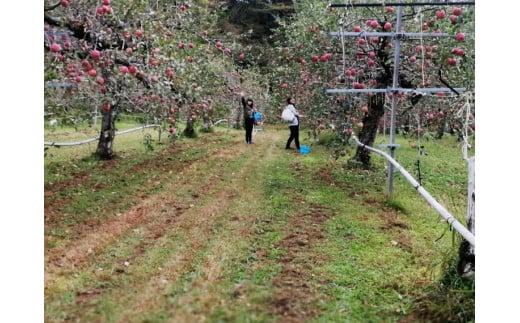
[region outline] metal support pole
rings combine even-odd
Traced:
[[[394,91],[392,97],[391,117],[390,124],[390,143],[389,147],[390,151],[390,156],[394,159],[395,143],[395,118],[397,102],[397,91],[394,90],[399,87],[398,80],[399,71],[400,55],[400,37],[396,37],[394,40],[394,56],[393,83],[392,88]],[[389,162],[388,171],[388,181],[387,194],[390,199],[392,197],[393,189],[393,164]],[[402,7],[400,5],[397,10],[396,32],[399,32],[401,28],[402,11]]]
[[[475,1],[464,1],[442,2],[410,2],[404,3],[400,0],[397,4],[392,2],[388,3],[383,2],[361,3],[347,3],[349,4],[344,3],[330,4],[330,8],[338,8],[342,7],[346,8],[351,7],[373,7],[392,6],[390,7],[397,6],[401,7],[404,6],[429,6],[462,5],[475,5]]]

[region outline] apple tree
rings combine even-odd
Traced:
[[[143,122],[157,124],[168,130],[172,141],[180,135],[176,125],[179,119],[187,125],[183,132],[186,136],[194,136],[196,126],[209,127],[216,116],[229,114],[230,108],[226,105],[219,106],[225,111],[219,111],[214,96],[221,100],[231,100],[232,89],[224,76],[235,72],[240,45],[232,42],[232,38],[221,34],[217,24],[223,8],[203,1],[172,2],[166,1],[55,0],[45,2],[45,79],[52,87],[45,89],[45,113],[76,122],[100,115],[102,119],[97,154],[100,158],[108,159],[114,157],[113,144],[115,133],[115,119],[123,112],[140,118]]]
[[[299,107],[317,129],[331,127],[340,137],[347,137],[357,130],[361,143],[371,146],[374,142],[377,132],[381,131],[383,118],[388,118],[392,95],[397,95],[396,125],[399,130],[414,136],[424,136],[426,127],[435,129],[438,138],[448,129],[452,134],[462,127],[458,107],[465,104],[462,94],[455,91],[430,95],[380,92],[348,93],[333,97],[325,94],[327,89],[386,89],[392,87],[394,68],[394,39],[390,36],[365,36],[363,32],[390,32],[395,30],[397,8],[380,5],[376,7],[330,8],[326,2],[302,1],[295,4],[295,14],[282,21],[277,36],[277,54],[272,72],[275,94],[297,96]],[[470,6],[447,5],[443,6],[403,7],[401,31],[417,33],[448,33],[454,37],[410,37],[401,39],[398,87],[414,89],[427,88],[466,88],[470,96],[474,88],[474,9]],[[360,147],[352,159],[366,166],[370,164],[370,152]],[[343,32],[359,32],[359,37],[342,36]],[[340,37],[329,36],[330,31],[339,32]],[[473,131],[474,121],[465,124]]]
[[[452,91],[426,95],[419,92],[397,93],[373,93],[346,95],[346,98],[353,108],[347,115],[351,118],[354,113],[360,117],[358,139],[365,145],[373,145],[381,120],[387,113],[392,95],[398,96],[397,123],[403,125],[405,131],[415,130],[415,135],[422,135],[425,131],[420,125],[427,124],[429,117],[446,115],[448,109],[440,104],[454,104],[461,94],[453,89],[463,87],[471,94],[474,87],[473,73],[474,67],[473,39],[474,31],[474,12],[471,6],[463,8],[447,5],[445,6],[403,7],[401,32],[420,34],[416,37],[403,37],[400,42],[399,68],[397,77],[398,87],[411,89],[432,88],[446,88]],[[335,88],[373,89],[384,89],[392,87],[395,60],[394,55],[394,42],[391,36],[361,36],[359,37],[345,37],[345,44],[340,52],[343,57],[342,63],[336,66],[336,78],[332,81]],[[396,8],[385,6],[367,8],[336,8],[343,31],[364,32],[383,32],[394,31],[396,22]],[[370,155],[368,150],[359,146],[353,159],[365,165],[369,165]],[[421,37],[420,33],[446,33],[454,36],[446,37]],[[410,128],[412,123],[420,126]],[[412,111],[414,116],[410,117]]]
[[[323,116],[322,112],[330,99],[326,97],[325,89],[327,81],[334,73],[332,50],[335,40],[327,36],[325,32],[332,29],[336,24],[335,18],[326,12],[326,6],[324,2],[308,1],[300,1],[294,4],[294,13],[279,19],[279,25],[274,34],[273,49],[269,51],[270,63],[267,68],[269,72],[270,86],[272,97],[272,106],[278,109],[277,113],[280,114],[282,108],[285,104],[286,97],[290,96],[295,97],[299,111],[307,117],[302,122],[309,122],[310,126],[319,124]]]

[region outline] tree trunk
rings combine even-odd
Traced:
[[[101,127],[100,136],[96,153],[101,159],[112,159],[114,156],[113,148],[113,144],[115,136],[116,129],[115,128],[115,114],[113,110],[104,111],[102,115],[102,123]]]
[[[377,133],[379,123],[381,118],[385,112],[384,106],[385,102],[385,93],[376,93],[368,98],[368,111],[362,120],[363,126],[358,136],[359,141],[367,146],[372,146],[375,140]],[[366,167],[370,165],[370,151],[358,145],[355,156],[354,156],[351,161],[360,162]]]
[[[446,126],[446,121],[447,117],[445,115],[439,122],[439,124],[437,129],[435,138],[438,139],[442,139],[443,136],[445,131]]]
[[[194,122],[191,117],[188,117],[185,130],[184,131],[184,135],[188,138],[194,138],[197,136],[194,125]]]

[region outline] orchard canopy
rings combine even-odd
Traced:
[[[121,114],[134,116],[146,124],[157,124],[174,140],[181,135],[195,135],[197,130],[210,128],[217,120],[226,119],[240,127],[239,100],[242,90],[258,102],[267,123],[277,123],[287,96],[296,97],[298,108],[305,117],[302,125],[316,135],[327,128],[333,130],[340,140],[347,140],[352,133],[359,133],[360,141],[372,145],[376,132],[385,130],[392,97],[397,95],[396,130],[411,135],[438,137],[447,132],[461,136],[474,133],[473,91],[474,87],[474,10],[472,3],[448,2],[402,6],[401,32],[416,33],[414,37],[401,38],[398,74],[399,87],[418,90],[406,93],[383,91],[329,94],[327,89],[386,89],[392,86],[395,59],[394,36],[368,36],[373,34],[396,31],[397,6],[386,6],[377,1],[348,1],[352,4],[373,4],[368,6],[333,7],[326,1],[312,0],[290,1],[240,1],[64,0],[46,1],[44,10],[45,84],[45,116],[62,124],[77,124],[101,116],[102,126],[97,154],[111,159],[115,117]],[[452,91],[423,94],[420,88],[465,88],[464,92]],[[368,165],[369,156],[361,152],[354,157]],[[422,34],[449,34],[449,37],[426,37]],[[344,36],[352,32],[360,33],[358,37]]]

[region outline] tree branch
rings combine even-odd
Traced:
[[[58,0],[56,4],[54,4],[44,7],[44,11],[50,11],[55,9],[61,5],[61,1],[59,0]]]

